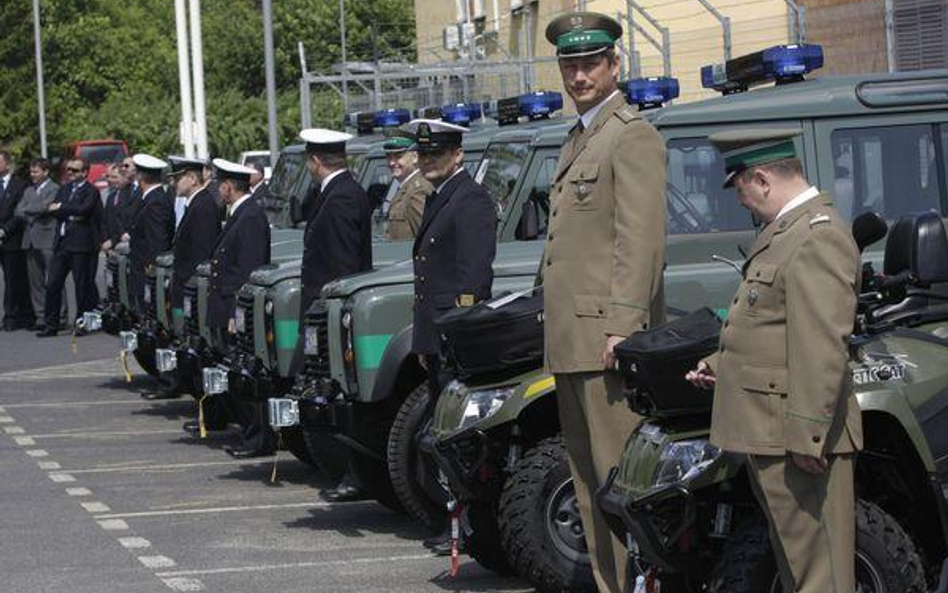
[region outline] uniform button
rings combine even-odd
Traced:
[[[732,304],[737,304],[739,299],[736,297],[735,297],[732,302]]]
[[[548,236],[548,240],[551,242],[552,242],[554,238],[553,234],[551,234]]]
[[[760,277],[760,273],[761,274],[759,270],[757,270],[755,275],[756,277]]]
[[[427,260],[426,256],[422,256],[421,259],[421,260],[423,263],[427,261]]]
[[[772,389],[776,388],[776,384],[774,382],[770,382],[769,384],[769,388]]]
[[[435,244],[435,237],[431,237],[430,240],[430,244]]]
[[[550,266],[552,263],[552,261],[549,257],[546,261],[547,266]]]
[[[415,261],[417,261],[421,258],[420,257],[416,255],[414,258]]]
[[[822,438],[818,435],[814,435],[811,440],[815,443],[820,443],[821,439]]]
[[[725,329],[726,328],[729,327],[729,320],[726,320],[724,324]]]
[[[552,216],[557,216],[558,209],[554,208],[552,212]]]
[[[424,276],[420,276],[420,282],[424,283],[425,282],[425,278]]]

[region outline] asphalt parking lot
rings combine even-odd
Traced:
[[[80,338],[73,353],[70,336],[42,340],[22,331],[0,334],[0,580],[0,590],[15,593],[71,593],[201,591],[254,592],[338,592],[529,591],[522,582],[490,573],[463,556],[459,576],[450,578],[448,559],[431,557],[421,545],[422,530],[407,518],[372,502],[331,504],[320,500],[319,489],[328,485],[320,474],[285,452],[279,455],[277,484],[269,484],[274,459],[232,460],[222,449],[234,436],[219,432],[202,441],[182,433],[181,424],[197,413],[192,398],[148,403],[138,395],[154,386],[140,371],[127,384],[117,358],[117,338],[102,334]]]

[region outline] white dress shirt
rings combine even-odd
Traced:
[[[819,194],[819,190],[816,187],[812,186],[795,197],[785,204],[778,213],[775,220],[795,208],[814,198]]]

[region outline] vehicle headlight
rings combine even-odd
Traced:
[[[319,351],[318,328],[315,326],[306,326],[304,329],[304,355],[311,356],[319,356]]]
[[[721,456],[721,450],[712,444],[706,439],[691,439],[671,443],[663,450],[653,476],[653,487],[665,486],[681,482],[692,478],[700,473]]]
[[[509,386],[500,388],[468,392],[462,406],[463,412],[458,428],[462,429],[491,416],[497,412],[516,390],[516,386]]]
[[[264,311],[266,315],[272,315],[274,310],[274,306],[272,300],[266,299],[264,307]]]
[[[246,331],[246,312],[244,308],[238,306],[235,310],[235,325],[237,333],[242,333]]]

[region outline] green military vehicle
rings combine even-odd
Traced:
[[[669,214],[666,284],[666,296],[670,315],[706,305],[724,313],[739,277],[713,260],[738,259],[753,240],[749,217],[730,191],[720,190],[724,166],[706,139],[709,134],[734,127],[787,126],[803,130],[798,146],[811,181],[837,195],[837,205],[847,217],[875,208],[891,217],[907,211],[942,207],[937,187],[943,187],[933,146],[945,140],[931,124],[944,118],[944,103],[939,104],[938,83],[925,74],[818,79],[657,110],[646,114],[666,138],[668,150]],[[551,588],[590,581],[568,578],[579,574],[576,563],[588,565],[579,517],[572,503],[570,476],[558,427],[553,378],[540,369],[506,381],[487,384],[454,384],[445,391],[436,408],[434,424],[425,445],[433,450],[454,494],[468,509],[468,524],[481,527],[486,544],[475,534],[467,548],[476,555],[482,544],[489,552],[502,539],[506,556],[522,574],[535,574]],[[911,166],[893,160],[903,154]],[[697,257],[690,265],[680,258]]]

